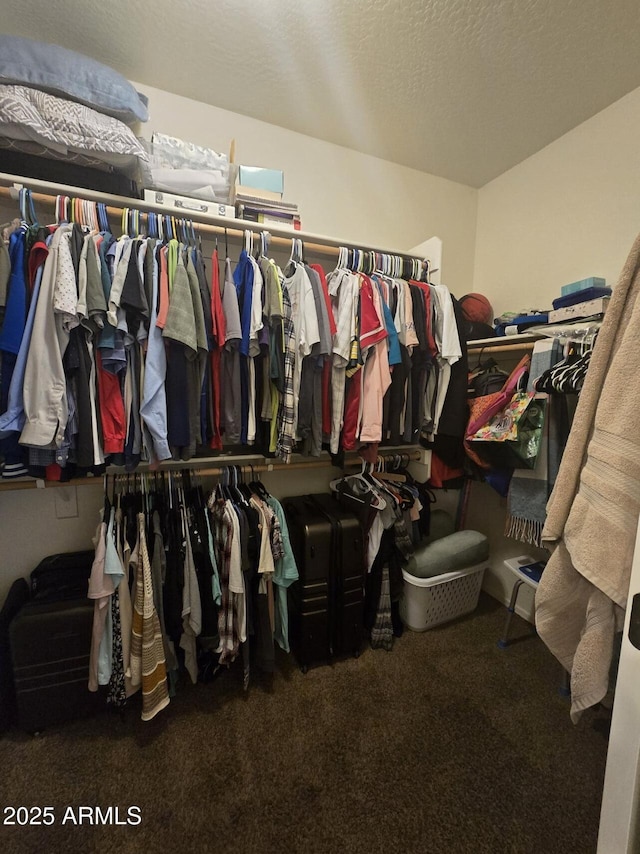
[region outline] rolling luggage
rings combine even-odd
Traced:
[[[88,691],[89,660],[94,610],[94,603],[86,598],[65,600],[60,602],[32,601],[25,605],[10,624],[10,639],[18,725],[27,732],[37,732],[49,726],[78,718],[94,712],[103,705],[102,695]]]
[[[16,720],[21,729],[36,732],[49,726],[82,717],[100,708],[103,703],[102,695],[88,691],[89,661],[94,610],[94,601],[87,599],[88,583],[95,552],[88,550],[47,556],[32,572],[30,578],[31,597],[13,618],[9,626],[9,640],[15,690]]]
[[[331,658],[329,615],[329,574],[331,562],[331,525],[319,506],[307,496],[284,499],[282,503],[287,519],[290,540],[299,573],[299,580],[289,588],[289,637],[292,650],[304,673],[310,665],[327,663]]]
[[[5,731],[15,721],[16,707],[15,691],[11,658],[11,653],[9,629],[13,619],[29,599],[29,586],[24,578],[20,578],[13,582],[0,612],[0,733]]]
[[[356,517],[330,495],[308,496],[284,499],[283,506],[287,517],[290,539],[300,578],[289,590],[290,622],[290,640],[292,649],[304,673],[312,665],[327,663],[337,656],[348,654],[358,655],[361,647],[363,606],[363,575],[364,559],[362,530]]]
[[[363,633],[364,589],[364,538],[362,528],[355,514],[342,506],[338,499],[331,494],[319,494],[310,496],[326,516],[332,527],[332,549],[330,585],[330,599],[332,607],[332,617],[330,621],[332,654],[336,656],[345,655],[359,655],[361,649]]]

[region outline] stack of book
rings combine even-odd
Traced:
[[[262,224],[266,227],[290,228],[296,230],[302,229],[297,204],[283,201],[284,181],[284,174],[281,170],[240,165],[238,169],[235,191],[236,214],[239,218]]]
[[[235,201],[236,205],[236,214],[238,218],[274,227],[283,227],[301,231],[301,222],[297,204],[283,201],[280,195],[271,191],[247,187],[240,185],[236,187]]]
[[[604,279],[596,277],[592,277],[563,286],[561,290],[561,296],[553,301],[553,310],[549,312],[549,323],[565,322],[593,317],[602,316],[606,311],[612,291],[607,285]]]

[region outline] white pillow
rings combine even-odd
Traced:
[[[17,85],[0,85],[0,135],[10,139],[30,140],[62,154],[68,152],[92,155],[118,168],[128,169],[148,159],[148,155],[129,127],[119,120],[98,112],[81,104],[57,97],[41,91]]]

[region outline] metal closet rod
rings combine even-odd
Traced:
[[[131,473],[119,471],[107,471],[105,475],[120,477],[160,474],[165,473],[178,474],[185,469],[197,476],[206,477],[219,477],[226,470],[230,468],[239,468],[241,474],[288,472],[292,470],[324,468],[338,468],[329,460],[318,460],[311,462],[296,462],[288,464],[262,464],[253,465],[230,461],[228,465],[223,465],[215,467],[191,467],[186,463],[180,468],[162,468],[155,470],[145,469]],[[103,478],[99,476],[91,477],[75,478],[65,481],[47,481],[39,479],[26,481],[20,480],[4,482],[0,482],[0,492],[38,488],[43,489],[57,488],[69,486],[90,486],[103,485]],[[386,460],[392,460],[399,455],[409,456],[409,461],[420,461],[422,452],[417,451],[401,452],[379,455]],[[344,466],[354,465],[363,462],[359,456],[345,461]]]
[[[116,206],[107,203],[106,209],[109,217],[120,221],[124,210],[138,210],[144,213],[152,212],[172,218],[176,221],[193,221],[199,231],[217,236],[226,236],[243,240],[246,229],[258,234],[265,231],[270,232],[270,244],[290,249],[292,238],[298,238],[303,240],[305,250],[312,254],[319,254],[337,258],[339,254],[340,246],[348,246],[366,252],[372,252],[410,260],[422,260],[408,254],[390,250],[386,250],[346,241],[341,244],[334,238],[327,238],[328,243],[320,243],[305,239],[305,232],[291,231],[291,237],[276,236],[271,231],[279,229],[248,221],[230,220],[236,227],[209,223],[186,209],[183,213],[136,199],[122,199],[122,206]],[[85,199],[92,202],[107,197],[103,194],[95,193],[77,188],[59,186],[59,192],[73,198]],[[52,205],[55,209],[56,195],[31,190],[31,197],[35,203]],[[0,186],[0,198],[4,197],[14,202],[17,197],[17,189],[13,186]],[[29,188],[29,179],[16,177],[14,182]],[[0,175],[0,179],[7,176]],[[242,227],[238,227],[241,221]],[[321,236],[315,236],[316,240]]]

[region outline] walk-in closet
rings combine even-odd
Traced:
[[[635,57],[640,18],[634,4],[465,3],[283,2],[94,5],[27,0],[4,11],[0,25],[0,809],[0,848],[7,852],[120,851],[363,852],[630,854],[638,849],[638,742],[640,449],[634,431],[639,323],[640,74]]]

